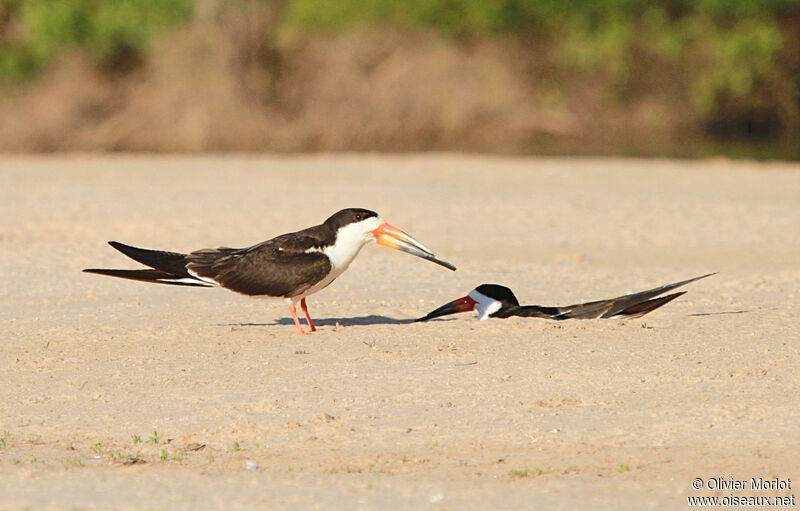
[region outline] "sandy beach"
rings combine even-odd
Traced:
[[[800,490],[754,491],[707,489],[708,479],[789,479],[800,488],[800,164],[704,160],[540,159],[446,155],[265,157],[259,156],[1,156],[0,162],[0,509],[566,509],[687,509],[690,496],[792,496]],[[250,298],[222,290],[152,285],[80,273],[85,267],[134,268],[138,265],[106,245],[108,240],[179,252],[218,246],[244,246],[319,223],[343,207],[370,207],[457,266],[457,272],[371,244],[333,285],[307,300],[320,332],[299,337],[284,302]],[[629,321],[476,320],[471,313],[419,324],[412,320],[484,283],[507,284],[524,304],[559,305],[611,297],[711,272],[720,273],[685,287],[689,293],[646,317]],[[694,478],[703,478],[701,491],[691,488]]]

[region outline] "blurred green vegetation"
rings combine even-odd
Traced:
[[[289,0],[286,22],[298,28],[317,30],[339,30],[365,24],[391,24],[409,27],[427,26],[454,35],[485,33],[536,33],[545,34],[559,28],[570,27],[577,24],[596,28],[610,21],[620,21],[640,18],[653,8],[664,10],[673,21],[693,15],[709,16],[720,21],[758,16],[776,17],[788,14],[800,6],[798,0],[585,0],[378,0]]]
[[[35,0],[0,0],[0,76],[8,81],[20,81],[32,77],[52,60],[59,52],[72,47],[76,47],[88,51],[102,69],[111,72],[126,72],[142,62],[150,36],[156,29],[169,26],[191,18],[193,4],[192,0]]]
[[[758,124],[758,115],[789,116],[776,122],[798,124],[797,112],[800,107],[800,66],[797,54],[785,56],[785,31],[800,30],[800,0],[571,0],[402,0],[290,0],[285,23],[300,31],[339,31],[358,26],[387,24],[407,29],[429,28],[455,38],[492,35],[519,37],[545,42],[551,67],[556,72],[569,71],[606,78],[616,99],[623,99],[635,85],[636,79],[655,65],[678,71],[682,77],[664,77],[686,80],[691,104],[712,123],[733,103],[751,105],[758,112],[740,111],[735,121]],[[788,19],[795,21],[782,31],[781,23]]]
[[[606,81],[612,95],[621,102],[636,90],[642,76],[653,75],[653,68],[672,74],[662,79],[681,82],[689,104],[712,126],[778,123],[777,131],[797,133],[800,122],[800,58],[797,47],[800,28],[800,0],[333,0],[204,0],[229,9],[249,3],[281,5],[281,29],[297,33],[342,31],[365,26],[391,26],[401,30],[431,30],[457,40],[478,37],[506,37],[538,42],[534,46],[555,76],[582,76]],[[113,73],[126,73],[146,61],[148,43],[156,31],[192,20],[196,0],[0,0],[0,80],[18,84],[38,74],[59,52],[75,47],[90,54],[100,69]]]

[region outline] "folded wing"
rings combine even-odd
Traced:
[[[634,318],[642,316],[666,304],[684,294],[686,292],[679,292],[664,296],[660,295],[695,281],[714,275],[715,273],[705,275],[635,293],[608,299],[560,307],[546,307],[533,305],[504,309],[492,315],[492,317],[509,317],[513,316],[549,318],[558,320],[565,319],[586,319],[623,317]]]

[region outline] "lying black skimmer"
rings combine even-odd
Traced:
[[[306,297],[325,288],[346,270],[364,245],[372,241],[384,246],[400,250],[433,262],[452,270],[456,269],[453,265],[436,257],[431,251],[405,232],[385,222],[373,211],[352,208],[339,211],[319,225],[296,232],[282,235],[247,248],[239,249],[225,247],[199,250],[186,254],[137,248],[113,241],[108,243],[124,254],[150,268],[134,270],[104,269],[85,269],[86,272],[142,281],[178,285],[208,287],[220,286],[246,295],[285,298],[294,321],[301,334],[305,334],[297,315],[295,304],[299,301],[311,332],[316,331],[306,306]]]
[[[467,295],[446,304],[415,321],[424,321],[451,314],[477,310],[479,321],[491,318],[532,317],[558,320],[573,319],[618,318],[638,318],[660,307],[686,293],[685,291],[662,296],[660,295],[687,284],[715,274],[711,273],[702,276],[640,292],[609,299],[559,307],[552,307],[533,305],[521,306],[510,288],[495,284],[484,284],[475,288]]]

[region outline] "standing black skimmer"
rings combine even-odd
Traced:
[[[489,318],[532,317],[560,320],[569,319],[622,318],[637,318],[650,312],[686,293],[685,291],[662,296],[662,294],[695,281],[716,274],[712,273],[640,292],[609,299],[559,307],[552,307],[533,305],[521,306],[510,288],[495,284],[484,284],[475,288],[467,295],[446,304],[415,321],[425,321],[446,315],[477,310],[479,320],[485,320]]]
[[[142,249],[111,241],[110,245],[132,259],[149,267],[149,269],[128,270],[110,269],[84,269],[85,272],[156,283],[206,287],[220,286],[247,295],[285,298],[294,321],[301,334],[308,333],[301,328],[295,305],[299,301],[311,332],[316,331],[306,305],[306,297],[325,288],[346,270],[364,245],[370,241],[423,258],[452,270],[456,269],[453,265],[436,257],[431,251],[405,232],[383,221],[377,213],[364,209],[349,208],[339,211],[319,225],[296,232],[282,235],[247,248],[239,249],[225,247],[199,250],[188,254]]]

